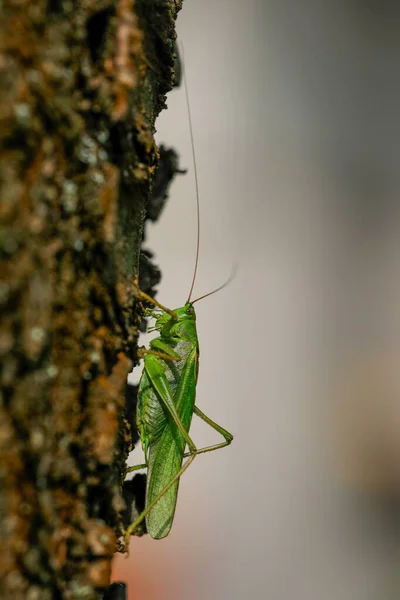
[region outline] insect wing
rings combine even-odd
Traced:
[[[168,423],[160,439],[150,446],[149,453],[149,464],[146,500],[147,506],[153,501],[176,475],[182,466],[183,456],[185,448],[185,442],[182,436],[170,415],[167,419]],[[181,372],[179,382],[174,399],[177,411],[185,430],[189,430],[194,406],[197,375],[198,352],[196,347],[192,347]],[[176,506],[179,484],[179,479],[162,497],[154,508],[146,517],[146,528],[153,539],[160,539],[168,535],[173,521]]]

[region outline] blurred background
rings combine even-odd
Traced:
[[[197,403],[202,410],[236,436],[231,447],[198,457],[182,479],[174,527],[166,540],[132,539],[130,557],[115,560],[114,579],[128,581],[129,600],[238,600],[243,598],[281,600],[392,600],[400,598],[400,400],[400,282],[399,271],[400,243],[400,79],[400,3],[357,0],[226,0],[185,2],[176,27],[184,45],[199,178],[201,210],[201,249],[195,298],[225,281],[234,263],[240,264],[237,276],[228,288],[196,305],[201,353]],[[195,188],[185,96],[182,87],[168,95],[168,108],[157,121],[157,140],[175,148],[189,172],[175,180],[165,212],[148,234],[147,247],[155,251],[164,277],[157,297],[170,308],[181,306],[187,298],[193,268],[196,236]],[[219,441],[218,435],[194,417],[192,436],[198,447]],[[141,462],[140,450],[134,452],[131,464]]]

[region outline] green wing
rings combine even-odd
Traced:
[[[182,466],[183,456],[186,444],[171,415],[167,415],[167,424],[159,440],[152,444],[149,449],[147,490],[146,495],[146,506],[150,505],[177,474]],[[189,430],[192,417],[195,398],[197,375],[198,353],[196,346],[192,348],[185,361],[180,376],[174,399],[175,408],[185,430]],[[168,535],[174,518],[179,485],[179,479],[175,484],[165,493],[146,517],[146,524],[148,532],[153,539],[160,539]],[[160,402],[165,404],[165,399],[159,394]]]

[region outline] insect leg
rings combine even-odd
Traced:
[[[156,356],[165,360],[171,360],[178,361],[182,358],[166,343],[156,338],[150,342],[151,349],[147,349],[143,347],[139,348],[137,354],[138,358],[142,358],[146,355],[150,354]]]
[[[223,437],[224,437],[225,441],[220,443],[196,450],[196,454],[202,454],[200,453],[210,452],[224,447],[230,445],[233,439],[233,435],[222,427],[213,421],[208,417],[196,406],[194,406],[194,413],[205,422],[215,430]],[[184,457],[191,456],[193,452],[189,452],[184,455]]]
[[[125,533],[125,540],[127,544],[130,536],[147,515],[157,503],[174,484],[182,475],[190,465],[198,454],[208,452],[222,448],[230,444],[233,439],[233,435],[229,432],[206,416],[198,407],[194,406],[194,413],[224,437],[225,441],[221,443],[200,449],[194,449],[184,455],[184,457],[188,457],[188,459],[178,472],[153,501],[129,527]]]
[[[175,312],[167,308],[161,304],[156,300],[139,289],[138,293],[140,297],[141,298],[152,304],[156,306],[165,312],[169,314],[176,320],[178,318]]]
[[[172,356],[169,354],[153,350],[151,350],[143,348],[139,348],[138,352],[137,353],[138,358],[142,358],[146,355],[152,355],[156,356],[165,360],[172,360],[177,361],[181,360],[181,357],[177,355],[176,356]]]
[[[126,529],[124,537],[125,537],[125,543],[128,544],[130,537],[135,530],[148,514],[171,487],[179,480],[182,475],[187,469],[193,461],[197,454],[194,451],[178,472],[151,503],[131,525]]]
[[[125,471],[125,474],[138,470],[144,469],[148,467],[147,463],[142,463],[144,464],[134,465],[136,466],[127,467]]]
[[[168,356],[177,360],[181,358],[179,354],[173,350],[169,344],[165,342],[158,338],[154,338],[156,339],[151,340],[150,345],[151,349],[154,350],[162,352]]]

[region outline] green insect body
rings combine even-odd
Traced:
[[[141,297],[155,304],[164,311],[157,316],[154,328],[161,334],[150,342],[150,349],[143,351],[145,364],[138,390],[137,422],[147,463],[128,468],[126,473],[147,467],[147,483],[145,509],[125,531],[125,539],[127,544],[130,536],[145,517],[147,530],[153,539],[162,539],[169,534],[173,522],[176,506],[180,477],[198,454],[212,451],[229,445],[233,438],[232,434],[206,416],[195,404],[199,359],[199,349],[196,325],[196,316],[192,301],[187,301],[184,307],[171,311],[165,308],[145,294],[140,292]],[[221,443],[198,449],[189,436],[189,430],[194,413],[221,435],[225,439]]]
[[[166,312],[156,320],[155,327],[161,334],[150,343],[151,350],[168,355],[177,360],[168,360],[148,353],[144,359],[144,369],[139,386],[137,416],[137,424],[141,437],[150,476],[147,480],[146,505],[149,505],[159,497],[168,482],[181,470],[186,442],[171,413],[171,409],[175,411],[186,433],[190,427],[194,408],[198,370],[199,348],[194,307],[188,302],[184,307],[175,310],[176,320]],[[148,532],[152,538],[159,539],[168,535],[173,522],[180,480],[178,478],[158,501],[157,508],[149,512],[145,519]]]

